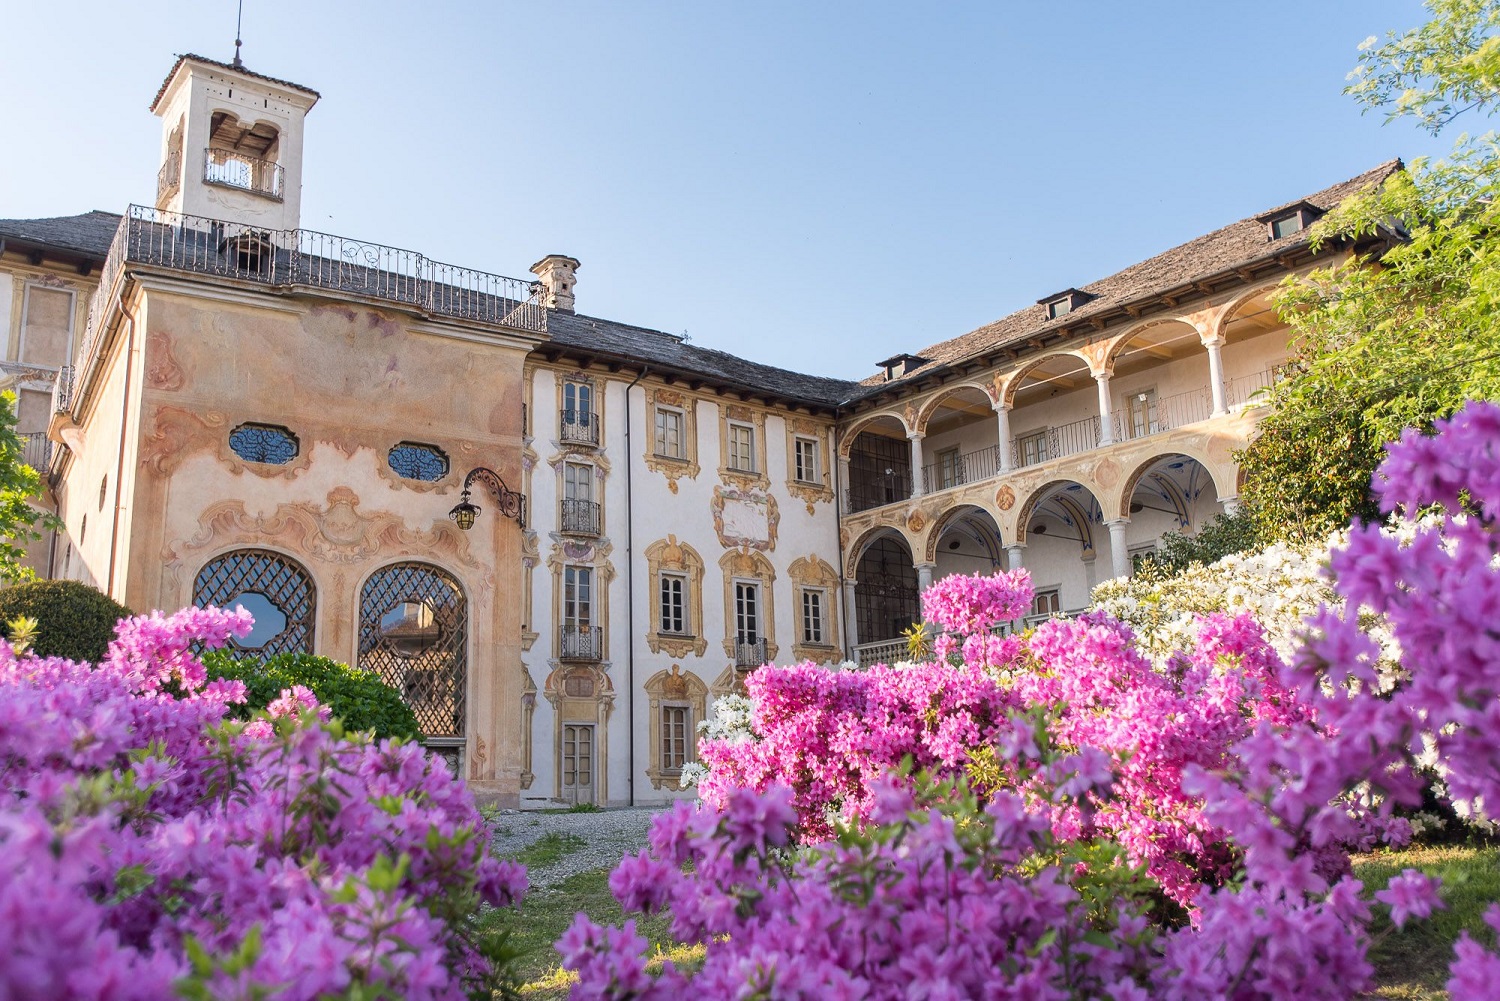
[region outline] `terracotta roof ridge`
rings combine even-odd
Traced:
[[[154,113],[179,67],[185,62],[190,60],[298,91],[310,95],[316,99],[321,97],[320,93],[303,85],[250,70],[242,65],[238,66],[192,53],[183,53],[178,55],[148,108]]]

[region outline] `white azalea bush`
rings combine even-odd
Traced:
[[[1148,568],[1134,577],[1113,579],[1099,584],[1092,593],[1093,606],[1132,626],[1142,649],[1159,662],[1196,645],[1198,616],[1216,612],[1250,612],[1264,628],[1269,640],[1283,659],[1291,659],[1303,618],[1325,603],[1337,609],[1343,604],[1323,574],[1331,547],[1343,545],[1347,531],[1317,542],[1295,543],[1279,542],[1257,552],[1227,556],[1209,565],[1195,563],[1172,575]]]

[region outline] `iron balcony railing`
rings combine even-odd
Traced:
[[[566,499],[561,502],[561,531],[568,534],[595,536],[600,535],[600,505],[596,502],[584,500],[570,500]]]
[[[1050,427],[1041,432],[1033,432],[1020,435],[1012,442],[1013,464],[1018,467],[1037,464],[1099,447],[1101,423],[1099,417],[1095,416],[1058,426]]]
[[[1268,369],[1231,379],[1226,388],[1226,402],[1228,406],[1267,405],[1271,402],[1271,388],[1285,376],[1285,366],[1278,366]]]
[[[48,468],[53,444],[48,438],[46,432],[33,432],[22,434],[23,444],[23,462],[34,469],[44,473]]]
[[[447,265],[414,252],[308,230],[266,230],[227,221],[132,205],[119,225],[90,305],[86,329],[74,363],[81,367],[92,357],[122,272],[127,263],[234,279],[279,288],[305,287],[405,304],[425,314],[539,332],[546,331],[546,312],[538,283]]]
[[[564,624],[560,628],[559,657],[563,660],[578,660],[595,661],[600,659],[602,647],[599,630],[590,625]]]
[[[52,411],[58,413],[67,410],[71,402],[74,380],[75,369],[69,365],[59,369],[53,388]]]
[[[1116,438],[1138,439],[1189,425],[1209,418],[1212,413],[1212,400],[1208,389],[1204,388],[1157,399],[1137,400],[1122,413],[1115,414]]]
[[[206,183],[235,188],[277,200],[283,200],[284,170],[281,165],[273,161],[252,157],[230,150],[210,148],[204,152],[204,173],[203,178]]]
[[[182,166],[182,158],[180,150],[168,154],[158,174],[158,202],[176,192],[180,185]]]
[[[735,664],[738,669],[751,669],[760,667],[769,661],[768,644],[767,639],[758,639],[752,640],[741,638],[735,642]]]
[[[889,471],[872,475],[851,471],[851,481],[849,487],[851,512],[857,512],[909,499],[911,495],[912,481],[909,467],[904,465],[886,467]]]
[[[999,446],[996,444],[971,452],[955,456],[947,461],[941,460],[925,465],[923,471],[925,492],[932,492],[952,488],[979,481],[996,475],[999,469]]]
[[[588,411],[566,409],[561,411],[559,434],[561,441],[576,444],[598,445],[600,440],[598,414]]]

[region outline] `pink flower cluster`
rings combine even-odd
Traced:
[[[910,668],[879,665],[865,672],[831,672],[811,665],[761,669],[746,682],[755,708],[751,742],[700,742],[699,757],[711,770],[698,784],[704,802],[721,807],[735,789],[787,786],[798,811],[801,839],[810,843],[833,836],[837,819],[859,821],[870,817],[876,783],[904,762],[943,778],[966,774],[980,786],[988,779],[973,769],[974,753],[1018,738],[1011,716],[1039,706],[1049,710],[1053,736],[1067,747],[1105,752],[1114,760],[1117,777],[1109,802],[1081,802],[1053,812],[1058,836],[1081,839],[1106,833],[1126,849],[1131,864],[1143,864],[1169,897],[1189,906],[1202,884],[1217,885],[1232,876],[1238,856],[1181,782],[1187,767],[1221,768],[1230,761],[1232,747],[1262,719],[1279,726],[1305,725],[1309,714],[1273,677],[1281,662],[1251,618],[1215,616],[1204,624],[1199,652],[1170,675],[1159,672],[1138,652],[1129,628],[1102,615],[1047,623],[1037,629],[1026,651],[1017,639],[978,634],[964,644],[972,655],[962,667],[939,662]],[[987,608],[1011,612],[1030,591],[1024,576],[996,576],[967,589],[943,580],[951,621],[988,622]]]
[[[1441,503],[1448,513],[1404,543],[1374,527],[1359,528],[1330,566],[1348,614],[1321,611],[1310,620],[1310,637],[1291,666],[1280,663],[1249,618],[1204,620],[1195,652],[1157,671],[1136,652],[1129,630],[1101,615],[1039,627],[1026,649],[991,642],[986,630],[1018,609],[1023,582],[944,583],[926,613],[945,627],[985,638],[965,648],[969,662],[837,675],[805,667],[763,669],[751,677],[752,740],[706,746],[705,809],[679,808],[657,823],[650,853],[621,862],[611,886],[627,909],[671,910],[675,936],[707,946],[702,973],[646,973],[640,936],[579,921],[558,946],[580,977],[574,997],[909,997],[1148,998],[1349,999],[1371,988],[1367,929],[1373,906],[1347,871],[1347,849],[1405,836],[1394,809],[1418,803],[1425,784],[1416,764],[1433,747],[1450,794],[1480,804],[1500,804],[1500,482],[1500,405],[1472,404],[1428,438],[1411,432],[1389,448],[1376,488],[1386,511],[1421,512]],[[1448,988],[1454,997],[1496,997],[1500,957],[1464,934],[1457,945]],[[1374,897],[1399,927],[1442,906],[1438,882],[1408,870]],[[1401,648],[1403,674],[1392,689],[1376,675],[1380,651],[1351,611],[1362,606],[1383,614]],[[1157,886],[1191,906],[1191,923],[1174,928],[1149,919],[1145,901]],[[1111,841],[1148,872],[1107,861]],[[993,782],[968,793],[970,775]],[[1500,905],[1485,918],[1500,931]]]
[[[460,998],[494,979],[472,922],[480,904],[507,905],[524,893],[524,870],[490,858],[485,827],[465,787],[413,744],[348,741],[320,725],[316,702],[307,691],[284,693],[277,715],[247,726],[223,723],[226,705],[244,698],[240,682],[208,683],[192,651],[196,641],[216,645],[249,629],[248,617],[209,608],[122,621],[108,655],[96,668],[54,659],[20,658],[0,643],[0,942],[0,997],[161,998],[185,989],[195,996],[310,998],[351,992],[413,998]]]
[[[929,587],[921,596],[923,612],[926,621],[934,623],[946,631],[967,636],[984,633],[1030,612],[1033,590],[1029,572],[1023,569],[999,572],[989,576],[948,576]]]

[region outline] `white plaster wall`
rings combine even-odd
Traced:
[[[0,343],[5,346],[7,360],[14,360],[15,345],[19,342],[20,329],[13,329],[12,313],[15,301],[15,283],[13,273],[6,271],[0,271]]]
[[[721,408],[715,399],[694,399],[698,476],[679,478],[673,493],[665,476],[647,467],[643,457],[654,445],[654,415],[647,411],[646,385],[629,388],[630,441],[627,449],[625,426],[627,379],[595,373],[602,446],[595,455],[609,463],[609,473],[596,485],[605,542],[615,571],[606,602],[595,601],[605,633],[607,672],[616,689],[614,707],[608,723],[608,804],[621,806],[630,800],[630,746],[634,746],[634,791],[637,804],[661,803],[696,795],[668,788],[653,789],[646,773],[651,761],[648,679],[675,664],[710,688],[733,661],[722,649],[726,635],[724,574],[718,562],[726,552],[714,528],[712,504],[719,480]],[[540,636],[523,660],[539,689],[532,731],[533,786],[522,794],[523,807],[549,806],[555,785],[556,718],[542,691],[555,647],[553,575],[544,563],[555,541],[559,514],[559,480],[548,460],[557,454],[557,381],[567,370],[537,369],[532,376],[531,431],[539,458],[528,487],[532,526],[538,531],[541,562],[533,576],[533,628]],[[788,431],[783,417],[769,412],[764,421],[766,470],[779,516],[775,549],[765,553],[777,572],[767,594],[774,621],[779,663],[790,663],[800,621],[788,568],[797,558],[815,555],[836,569],[840,566],[835,502],[816,501],[810,514],[806,502],[788,491]],[[695,549],[704,562],[701,615],[705,654],[680,657],[650,651],[647,640],[652,582],[644,552],[651,544],[670,535]],[[828,620],[842,624],[841,592],[830,588]],[[832,445],[825,428],[825,475],[831,480]],[[633,512],[629,512],[627,484],[634,492]],[[627,528],[627,512],[633,519],[633,535]]]

